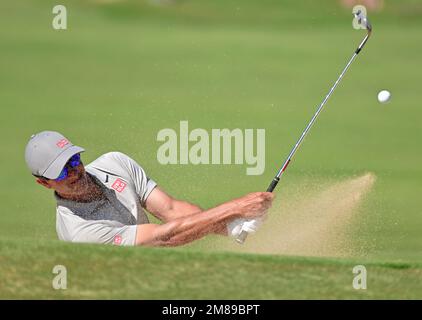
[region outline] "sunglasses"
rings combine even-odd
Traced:
[[[74,154],[76,155],[72,156],[66,164],[58,177],[59,178],[53,179],[56,181],[61,181],[67,178],[68,177],[68,173],[70,168],[74,168],[80,165],[81,163],[80,154]]]

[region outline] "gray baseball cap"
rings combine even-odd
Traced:
[[[76,154],[85,151],[83,148],[74,145],[66,138],[58,132],[50,131],[45,131],[32,135],[26,147],[25,154],[25,158],[27,165],[34,176],[41,176],[50,179],[56,179],[60,174],[66,164],[71,157]]]

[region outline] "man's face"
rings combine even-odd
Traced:
[[[54,189],[58,194],[69,195],[75,196],[80,195],[86,192],[88,185],[88,177],[85,170],[82,161],[78,166],[74,167],[68,167],[68,174],[66,178],[59,181],[50,179],[42,178],[37,178],[37,183],[38,183],[50,189]]]

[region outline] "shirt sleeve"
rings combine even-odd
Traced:
[[[136,237],[137,225],[124,225],[117,221],[105,220],[85,220],[74,214],[67,208],[58,206],[57,211],[56,228],[59,239],[65,241],[85,243],[91,243],[110,244],[128,246],[133,246],[136,242]]]
[[[112,152],[111,154],[118,160],[129,176],[133,183],[135,187],[136,192],[138,195],[140,200],[143,207],[145,207],[145,203],[149,195],[152,191],[157,185],[155,181],[148,177],[144,169],[134,160],[128,156],[120,152]]]

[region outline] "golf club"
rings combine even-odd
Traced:
[[[277,173],[268,187],[266,192],[272,192],[275,188],[280,180],[280,179],[293,157],[307,134],[316,120],[318,116],[322,110],[325,104],[333,92],[356,57],[362,49],[366,43],[370,36],[372,31],[372,27],[369,21],[362,11],[363,10],[358,10],[353,13],[359,25],[368,31],[366,35],[359,45],[336,81],[327,94],[303,132],[296,144],[294,146],[284,163]],[[246,240],[248,233],[246,230],[242,230],[236,240],[238,243],[242,243]]]

